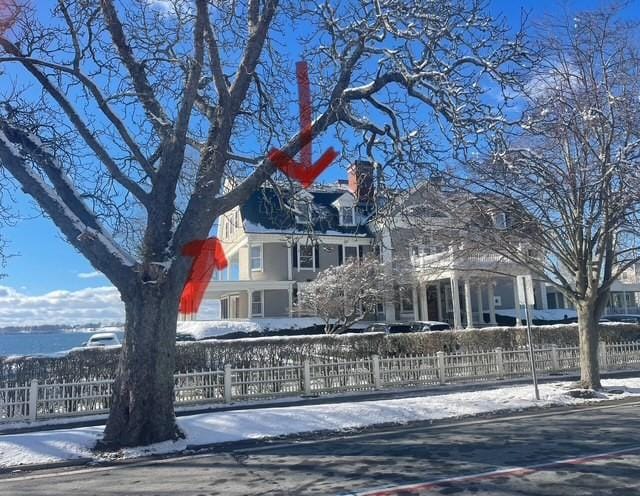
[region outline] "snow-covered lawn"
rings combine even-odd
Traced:
[[[214,338],[234,333],[246,333],[270,331],[275,331],[283,329],[302,329],[323,323],[319,318],[311,318],[301,317],[299,318],[256,318],[249,320],[219,320],[197,321],[184,321],[178,322],[177,332],[184,334],[188,334],[192,336],[197,340],[208,338]]]
[[[604,393],[593,399],[578,399],[566,395],[570,382],[540,385],[541,401],[534,401],[531,386],[515,386],[479,391],[397,399],[340,402],[325,404],[206,413],[178,418],[178,423],[186,436],[185,440],[162,443],[141,449],[129,449],[117,454],[118,457],[128,458],[155,453],[177,452],[185,449],[187,445],[197,445],[263,438],[314,431],[354,429],[379,424],[450,418],[500,411],[559,405],[574,405],[632,396],[640,396],[640,378],[606,379],[603,384],[609,390],[616,388],[620,394]],[[0,467],[57,462],[85,457],[100,459],[100,455],[91,453],[92,447],[101,435],[104,426],[97,426],[0,436]]]

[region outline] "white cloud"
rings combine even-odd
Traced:
[[[87,279],[104,277],[103,273],[98,271],[94,271],[92,272],[82,272],[77,274],[79,278],[83,279]]]
[[[75,291],[58,290],[36,296],[26,295],[11,287],[0,286],[0,326],[11,326],[49,324],[111,323],[124,321],[124,307],[117,289],[112,286],[108,286],[96,288],[88,288]]]

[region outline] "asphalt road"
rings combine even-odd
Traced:
[[[419,494],[492,495],[640,495],[640,402],[626,402],[573,410],[561,409],[524,413],[517,416],[437,424],[416,424],[346,435],[263,443],[252,446],[227,446],[206,454],[104,467],[58,470],[28,474],[14,474],[0,478],[0,495],[178,495],[201,496],[300,495],[354,495],[369,494],[379,496]],[[400,486],[405,489],[388,489]]]

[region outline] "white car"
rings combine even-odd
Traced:
[[[84,343],[84,347],[98,347],[113,346],[117,346],[121,345],[118,336],[114,333],[98,333],[92,335],[86,343]]]

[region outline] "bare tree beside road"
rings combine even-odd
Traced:
[[[440,154],[445,146],[425,136],[443,129],[451,146],[474,146],[472,141],[502,124],[501,113],[485,101],[485,82],[506,88],[517,85],[520,70],[529,58],[520,34],[510,39],[504,22],[490,17],[483,1],[438,1],[364,0],[356,2],[322,2],[263,0],[228,2],[172,0],[161,4],[140,0],[122,3],[109,0],[57,0],[50,15],[25,8],[13,28],[0,36],[0,70],[4,71],[0,95],[0,164],[53,222],[69,242],[118,288],[126,308],[125,338],[103,445],[110,449],[178,438],[173,409],[173,379],[178,302],[192,261],[180,255],[184,244],[207,237],[216,218],[245,200],[277,171],[266,156],[276,146],[292,158],[306,143],[291,111],[295,86],[289,83],[297,56],[285,48],[294,41],[303,45],[302,56],[309,62],[315,105],[311,135],[321,136],[331,129],[340,137],[353,132],[360,141],[343,150],[400,157],[389,166],[400,173],[425,166],[424,158]],[[417,129],[425,138],[411,139]]]

